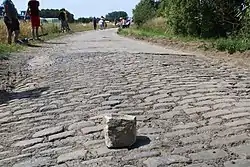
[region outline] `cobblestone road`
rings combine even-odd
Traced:
[[[34,50],[26,54],[34,54],[35,56],[29,63],[31,72],[30,77],[22,81],[11,95],[11,99],[0,106],[0,166],[27,167],[49,166],[62,167],[180,167],[250,167],[250,84],[250,74],[248,70],[243,70],[215,63],[211,60],[189,55],[185,56],[176,52],[129,39],[125,39],[116,35],[114,30],[104,31],[81,33],[66,37],[53,43],[47,44],[40,50]],[[102,122],[102,115],[109,113],[120,113],[136,115],[138,122],[138,141],[131,149],[110,150],[105,147]]]

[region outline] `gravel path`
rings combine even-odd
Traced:
[[[16,89],[9,95],[9,99],[0,105],[0,166],[27,167],[53,166],[58,167],[182,167],[250,167],[250,99],[249,92],[250,72],[246,70],[233,68],[223,64],[217,64],[211,60],[174,51],[120,37],[112,30],[102,31],[80,33],[56,40],[52,43],[45,44],[41,49],[33,49],[25,55],[33,55],[34,58],[28,61],[29,76],[17,85]],[[105,147],[102,122],[102,115],[110,113],[123,113],[137,116],[138,124],[138,141],[131,149],[110,150]]]

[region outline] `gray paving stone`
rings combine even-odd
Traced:
[[[58,127],[54,127],[46,129],[36,132],[33,136],[34,138],[39,137],[47,136],[50,135],[64,131],[63,130],[63,126],[56,126]]]
[[[175,116],[177,115],[181,115],[181,112],[179,111],[169,111],[171,112],[167,112],[161,115],[160,114],[160,119],[166,120],[167,119],[171,119]]]
[[[57,159],[57,163],[61,163],[73,160],[84,159],[86,158],[87,151],[83,149],[79,149],[81,150],[78,150],[64,154],[60,155]]]
[[[12,112],[8,111],[6,112],[0,112],[0,118],[3,118],[12,114],[10,113]]]
[[[171,153],[175,154],[178,154],[185,153],[192,150],[193,151],[202,150],[204,146],[205,145],[199,144],[195,144],[191,145],[188,145],[183,147],[179,147],[175,148],[173,152]]]
[[[249,167],[250,165],[250,160],[249,160],[240,159],[236,160],[225,162],[224,166],[227,167]]]
[[[238,120],[231,122],[225,124],[225,126],[231,127],[244,125],[249,124],[250,124],[250,119],[243,118],[245,119]]]
[[[180,136],[192,133],[195,131],[192,130],[179,130],[177,131],[169,132],[164,135],[165,137],[169,138],[177,136]]]
[[[72,136],[74,136],[75,132],[76,131],[67,131],[65,132],[60,133],[53,135],[49,136],[48,139],[50,141],[59,140],[57,139],[62,139]]]
[[[180,124],[176,126],[175,126],[171,129],[175,130],[188,129],[190,129],[195,128],[199,126],[196,122],[193,122],[185,124]]]
[[[41,113],[30,113],[28,114],[20,115],[19,118],[19,120],[28,119],[39,117],[43,116],[43,114]]]
[[[192,164],[185,167],[213,167],[215,166],[204,164],[206,163],[202,163],[198,164]]]
[[[82,129],[81,130],[82,134],[84,135],[94,133],[103,131],[104,127],[103,125],[99,125],[97,126],[90,127],[86,127]]]
[[[73,110],[73,107],[69,106],[71,107],[64,107],[60,108],[56,109],[58,108],[46,111],[47,114],[58,114],[65,113],[65,112]]]
[[[17,156],[9,157],[5,159],[1,159],[0,161],[0,165],[3,166],[4,163],[11,162],[24,158],[29,157],[33,156],[32,155],[31,153],[25,153],[27,154],[22,154]]]
[[[57,109],[58,108],[57,105],[53,104],[51,105],[45,106],[40,108],[39,111],[41,112],[45,112],[51,110]]]
[[[90,165],[95,163],[98,164],[112,161],[114,157],[112,156],[106,156],[108,157],[103,157],[95,159],[93,159],[81,162],[82,165]]]
[[[111,101],[105,101],[101,104],[104,106],[108,106],[107,105],[111,106],[115,106],[121,104],[121,101],[115,100]]]
[[[142,128],[138,129],[138,134],[148,134],[163,133],[164,131],[164,129],[158,128]]]
[[[38,158],[34,158],[21,162],[14,164],[13,167],[35,167],[46,166],[50,164],[51,158],[49,157],[42,157]]]
[[[68,130],[75,130],[87,127],[95,126],[95,123],[92,121],[80,121],[82,122],[77,122],[73,124],[68,127]]]
[[[230,136],[232,137],[221,138],[213,140],[210,144],[212,146],[216,146],[227,145],[232,143],[236,143],[242,141],[246,141],[250,139],[250,137],[246,134],[239,134],[241,135]]]
[[[43,143],[35,144],[35,145],[22,150],[22,152],[27,152],[39,149],[40,150],[47,147],[50,147],[54,144],[51,142],[47,143]]]
[[[250,156],[250,145],[242,145],[240,146],[229,148],[230,151],[242,157]]]
[[[201,134],[195,135],[191,135],[191,136],[184,138],[182,138],[179,140],[183,142],[181,143],[188,144],[200,141],[204,141],[209,140],[210,136],[209,134],[203,133]]]
[[[250,113],[246,112],[244,113],[237,113],[223,116],[220,118],[226,119],[230,119],[239,118],[243,117],[250,116]]]
[[[71,151],[72,147],[70,146],[64,146],[66,147],[62,147],[50,148],[46,150],[40,152],[39,154],[43,156],[45,155],[49,155],[47,156],[54,154],[58,154],[62,153],[69,152],[70,149]]]
[[[145,161],[143,163],[148,167],[158,167],[165,166],[177,163],[185,163],[190,162],[190,159],[187,158],[182,156],[176,155],[172,155],[168,156],[164,156],[160,157],[149,158]]]
[[[25,140],[23,141],[19,141],[12,145],[12,147],[28,147],[36,144],[39,143],[43,142],[44,138],[34,138],[36,139]]]
[[[207,112],[211,110],[211,108],[206,106],[202,106],[204,107],[198,107],[186,109],[183,111],[187,114],[189,114],[200,113]]]
[[[190,157],[193,161],[198,160],[211,160],[215,159],[224,158],[228,156],[228,155],[225,151],[218,149],[214,149],[216,150],[211,150],[203,151],[196,153],[194,153],[190,154]]]
[[[142,152],[136,153],[132,153],[122,158],[123,161],[125,161],[138,160],[139,159],[152,157],[159,156],[161,153],[157,151],[150,151],[148,152]]]
[[[37,109],[35,108],[32,108],[28,109],[18,110],[13,113],[13,115],[19,115],[31,113],[35,111]]]

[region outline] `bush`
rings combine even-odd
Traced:
[[[154,1],[150,0],[141,0],[136,6],[134,10],[133,11],[133,17],[135,24],[139,25],[140,26],[147,22],[149,20],[155,17],[157,13],[156,14],[157,9],[157,5]]]

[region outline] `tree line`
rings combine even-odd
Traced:
[[[114,21],[118,21],[120,17],[125,18],[129,17],[128,16],[128,14],[126,12],[122,11],[113,11],[115,12],[111,12],[105,15],[105,19],[112,22]],[[60,11],[59,9],[42,9],[40,13],[40,16],[44,18],[58,18]],[[89,23],[93,21],[93,17],[81,17],[77,19],[75,19],[73,14],[66,10],[68,15],[68,18],[69,22],[74,22],[85,23]],[[101,17],[96,17],[97,20],[101,19],[99,18]]]
[[[249,21],[250,15],[249,11],[247,7],[249,4],[249,0],[183,0],[141,0],[136,6],[133,12],[133,18],[135,23],[139,26],[141,26],[147,22],[147,21],[156,17],[163,17],[166,21],[166,27],[172,32],[176,34],[195,36],[202,37],[226,37],[232,35],[238,35],[244,33],[243,35],[250,34]]]

